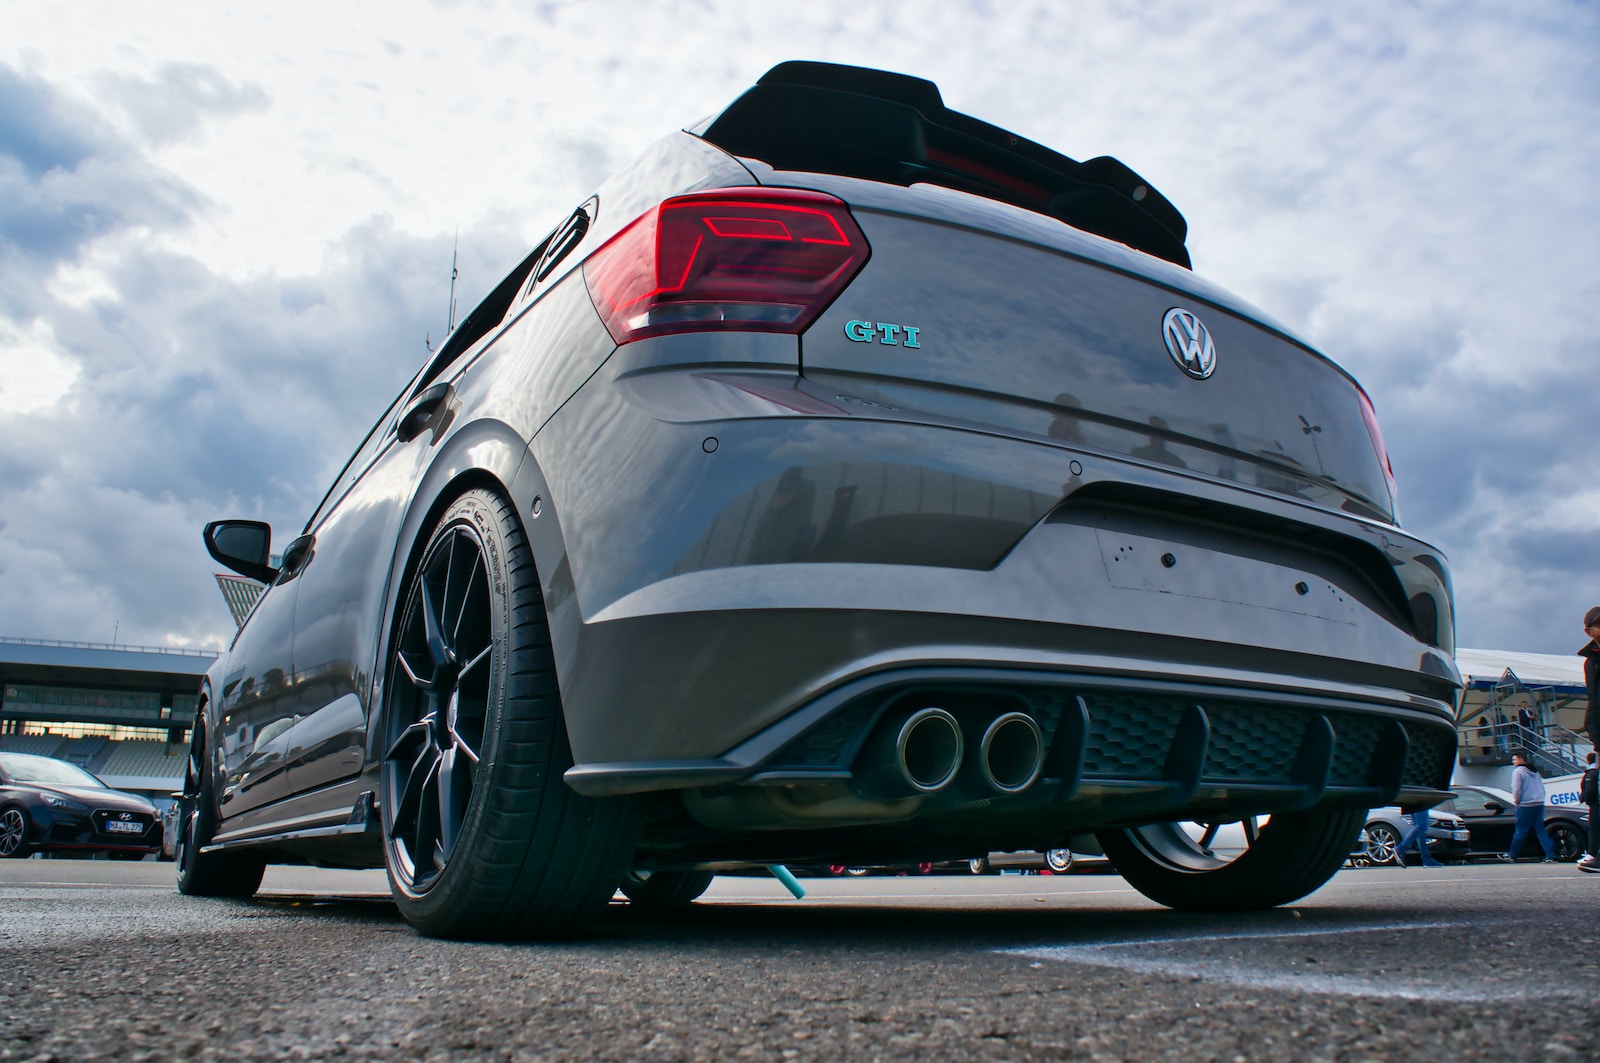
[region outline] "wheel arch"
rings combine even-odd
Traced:
[[[546,480],[526,440],[505,422],[485,420],[471,423],[452,435],[429,463],[401,521],[385,593],[380,638],[374,657],[372,710],[374,725],[386,695],[389,656],[401,620],[404,592],[425,551],[429,534],[451,503],[475,487],[491,490],[510,501],[530,548],[548,608],[556,593],[551,575],[565,569],[566,550]],[[366,758],[371,765],[380,759],[381,727],[368,725]],[[551,635],[556,651],[559,678],[563,644],[552,616]],[[534,500],[539,499],[539,515],[534,519]]]

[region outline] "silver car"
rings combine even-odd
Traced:
[[[1358,862],[1379,865],[1400,863],[1399,843],[1411,830],[1413,823],[1412,815],[1402,814],[1398,805],[1369,810],[1364,831],[1365,841],[1356,854]],[[1470,837],[1465,821],[1458,815],[1450,811],[1436,810],[1431,812],[1426,840],[1429,854],[1442,862],[1464,859],[1468,853]],[[1412,849],[1406,858],[1421,860]]]
[[[203,687],[179,841],[180,888],[194,894],[251,894],[271,860],[385,867],[401,913],[425,933],[456,937],[562,935],[603,912],[618,883],[636,904],[684,905],[731,865],[910,862],[1051,845],[1091,832],[1128,882],[1163,904],[1198,910],[1252,909],[1294,901],[1335,873],[1376,805],[1442,800],[1455,754],[1452,601],[1446,558],[1399,526],[1393,477],[1371,400],[1349,373],[1279,323],[1191,272],[1184,218],[1150,181],[1108,156],[1080,161],[949,108],[928,80],[820,63],[782,63],[721,112],[667,136],[563,217],[396,394],[299,533],[277,551],[259,521],[217,520],[204,533],[215,559],[269,585]],[[1177,825],[1260,817],[1246,850],[1224,861]]]

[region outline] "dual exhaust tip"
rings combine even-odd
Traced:
[[[935,794],[954,784],[959,774],[978,794],[1009,795],[1023,792],[1040,777],[1045,755],[1043,736],[1036,722],[1027,714],[1015,711],[1003,712],[987,720],[969,721],[966,727],[945,709],[926,707],[881,723],[870,737],[857,762],[856,787],[865,797],[886,800]]]

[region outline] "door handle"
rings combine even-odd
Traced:
[[[402,443],[410,441],[420,434],[432,419],[437,409],[446,402],[452,390],[451,385],[445,381],[430,386],[416,396],[397,422],[396,429],[396,437]]]
[[[283,553],[280,574],[280,578],[294,577],[310,558],[315,539],[315,535],[307,534],[296,538],[290,542]]]

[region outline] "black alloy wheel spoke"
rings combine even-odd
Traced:
[[[437,760],[437,753],[430,743],[422,747],[407,773],[400,798],[394,810],[392,834],[397,837],[415,834],[429,776]]]
[[[454,846],[458,829],[464,816],[466,802],[461,792],[460,781],[468,773],[456,771],[455,747],[444,749],[440,757],[436,793],[438,809],[440,865],[447,861]]]
[[[1252,847],[1256,844],[1258,836],[1258,831],[1257,818],[1254,816],[1247,816],[1241,822],[1247,845],[1247,847]]]
[[[418,583],[421,594],[419,608],[423,619],[426,644],[431,658],[435,667],[434,684],[440,683],[441,678],[439,672],[452,666],[455,662],[454,655],[445,643],[439,614],[426,578],[422,578]]]
[[[476,667],[490,660],[493,647],[492,643],[471,658],[466,664],[462,666],[458,675],[458,681],[463,681]]]
[[[1205,830],[1197,843],[1200,849],[1209,851],[1214,840],[1220,828],[1220,824],[1214,823],[1209,823],[1205,825]]]
[[[411,750],[421,744],[427,743],[431,729],[428,720],[425,718],[410,725],[392,744],[385,754],[385,760],[402,761],[412,755]]]
[[[397,651],[396,656],[397,664],[404,675],[411,684],[421,690],[427,691],[432,689],[433,681],[420,678],[411,665],[403,651]]]
[[[479,763],[479,756],[465,741],[461,740],[458,735],[455,751],[465,756],[473,768]]]
[[[416,820],[416,827],[413,847],[414,881],[419,884],[430,878],[442,866],[437,854],[439,834],[439,812],[437,801],[421,799]],[[438,784],[439,760],[434,757],[427,772],[423,775],[419,789],[422,798],[435,793]]]
[[[472,592],[478,584],[478,577],[483,565],[474,563],[469,574],[467,584],[462,593],[460,606],[451,634],[452,641],[456,648],[460,649],[461,625],[468,613],[468,607],[472,600]]]

